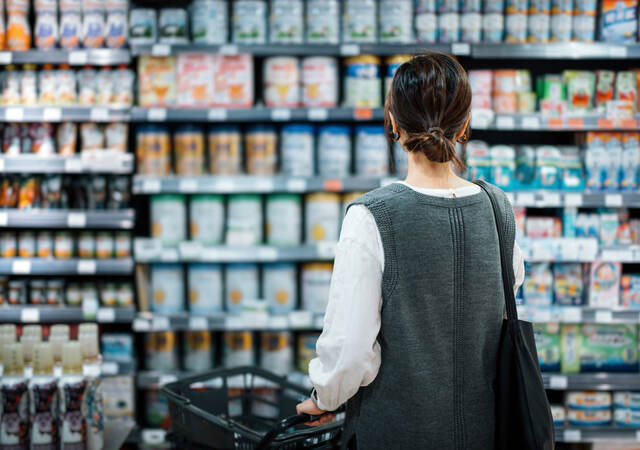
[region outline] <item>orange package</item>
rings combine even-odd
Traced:
[[[7,48],[12,51],[25,51],[30,49],[31,45],[31,32],[28,20],[29,4],[29,0],[9,0],[7,3],[7,23],[6,38]]]

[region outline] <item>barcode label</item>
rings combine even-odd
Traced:
[[[67,226],[71,228],[84,228],[86,225],[86,215],[87,214],[83,213],[74,212],[67,215]]]
[[[86,51],[70,51],[68,60],[70,65],[83,65],[87,64],[88,59],[88,55]]]
[[[39,310],[36,308],[24,308],[21,312],[21,322],[25,322],[34,323],[39,322]]]
[[[80,274],[95,274],[96,272],[97,264],[96,266],[96,261],[92,260],[87,260],[85,261],[79,261],[77,265],[77,273]]]
[[[43,109],[43,120],[47,122],[57,122],[61,121],[62,117],[62,111],[60,108],[52,107],[48,107]]]
[[[31,261],[27,260],[17,260],[12,262],[12,273],[15,274],[30,274],[31,272]]]
[[[567,388],[568,386],[568,377],[564,376],[555,375],[550,377],[549,383],[549,387],[552,389],[563,390]]]

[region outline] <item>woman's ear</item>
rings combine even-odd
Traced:
[[[391,122],[392,128],[392,132],[399,135],[397,123],[395,119],[395,118],[391,112],[389,112],[389,117]]]
[[[456,139],[457,140],[465,135],[469,125],[471,116],[471,112],[470,112],[461,128],[457,133],[455,137]],[[465,137],[468,138],[468,137],[469,136]]]

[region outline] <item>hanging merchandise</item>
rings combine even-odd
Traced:
[[[247,331],[240,331],[236,332],[225,332],[223,335],[224,348],[223,355],[223,366],[226,368],[230,368],[242,366],[250,366],[255,364],[255,354],[252,333]]]
[[[369,43],[376,42],[377,36],[377,4],[376,0],[347,0],[344,2],[342,36],[342,41],[348,43]]]
[[[57,0],[36,0],[34,3],[35,21],[34,30],[34,36],[35,46],[39,49],[46,50],[54,48],[57,44],[58,40]]]
[[[176,172],[177,175],[190,176],[198,176],[203,174],[205,163],[205,149],[204,134],[200,127],[192,125],[182,125],[174,132],[174,149]]]
[[[293,247],[301,245],[302,237],[302,221],[301,198],[299,194],[271,194],[266,197],[266,244],[281,247]]]
[[[349,126],[343,125],[327,125],[319,128],[318,133],[318,174],[322,176],[342,177],[346,177],[350,174],[351,168],[351,138]]]
[[[209,129],[208,140],[209,162],[209,170],[211,174],[222,175],[236,175],[242,173],[242,138],[239,127],[235,126],[216,126]]]
[[[129,21],[129,35],[128,40],[131,45],[149,45],[154,44],[157,40],[157,21],[156,10],[149,8],[134,8],[130,10]]]
[[[151,234],[153,238],[160,239],[164,244],[171,245],[175,245],[186,239],[186,200],[184,196],[172,194],[163,194],[151,196]]]
[[[228,212],[226,228],[226,245],[246,246],[259,245],[263,242],[263,232],[262,203],[260,195],[252,194],[236,194],[228,196]]]
[[[270,0],[270,42],[280,44],[302,43],[304,34],[304,19],[303,13],[304,7],[303,0]]]
[[[191,196],[189,204],[189,209],[190,225],[189,227],[190,239],[208,245],[219,245],[223,242],[225,218],[225,213],[223,196],[214,194],[200,194]]]
[[[262,44],[266,43],[267,31],[267,2],[264,0],[238,0],[233,2],[233,42],[237,44]]]
[[[305,200],[305,220],[306,224],[305,241],[308,244],[325,241],[330,242],[337,242],[338,238],[340,215],[340,198],[338,194],[325,192],[318,192],[320,193],[307,194]]]
[[[414,41],[413,32],[413,0],[380,0],[379,5],[380,14],[379,15],[379,22],[380,42],[391,43],[410,43]]]
[[[255,300],[259,298],[259,285],[258,266],[255,264],[228,264],[225,268],[225,306],[226,310],[233,313],[242,311],[245,301],[250,300]]]
[[[389,171],[388,166],[389,153],[387,140],[382,126],[368,125],[365,125],[356,127],[355,160],[355,170],[358,175],[376,176],[387,175]]]
[[[194,44],[223,44],[227,42],[228,28],[228,19],[227,2],[223,0],[194,0],[189,7],[190,19],[191,39]]]
[[[274,127],[266,125],[249,126],[245,134],[246,170],[248,174],[255,175],[275,175],[276,169],[276,163],[277,135]]]
[[[308,43],[317,44],[335,44],[339,43],[340,37],[340,2],[337,0],[307,0],[306,5],[306,39]]]
[[[166,331],[162,332],[151,332],[145,334],[145,368],[148,370],[165,371],[178,369],[177,346],[175,333],[171,331]]]
[[[289,263],[274,263],[264,265],[262,272],[262,284],[263,296],[266,301],[270,314],[286,314],[297,308],[297,273],[295,264]]]
[[[188,43],[188,23],[187,10],[180,8],[164,8],[160,10],[158,23],[159,33],[159,42],[169,44],[184,44]]]
[[[302,105],[308,107],[313,107],[317,106],[326,107],[336,107],[338,103],[338,75],[337,62],[335,58],[327,57],[308,57],[303,59],[302,64]]]
[[[182,53],[178,55],[177,64],[177,78],[178,82],[177,93],[177,107],[206,107],[211,105],[214,94],[214,82],[213,75],[215,71],[215,56],[210,54],[200,53]]]
[[[188,371],[200,372],[210,370],[213,366],[213,354],[211,333],[208,331],[186,331],[183,342],[184,342],[184,368]]]
[[[281,134],[281,173],[286,176],[307,177],[312,177],[315,173],[315,166],[314,141],[315,136],[314,127],[308,124],[292,124],[282,127]]]
[[[286,331],[278,332],[261,332],[261,355],[260,366],[264,369],[282,376],[288,375],[293,368],[294,362],[293,339],[291,333]]]
[[[298,58],[292,57],[273,57],[264,60],[264,95],[265,105],[268,107],[282,106],[287,107],[297,107],[300,103],[300,71]]]
[[[189,264],[187,269],[188,285],[189,310],[191,314],[209,314],[219,312],[223,310],[223,292],[222,269],[219,264],[200,263],[196,264]]]
[[[178,264],[153,264],[151,267],[151,311],[154,312],[170,314],[185,311],[184,296],[184,287],[182,266]]]
[[[98,48],[103,47],[106,33],[105,12],[106,0],[82,0],[82,17],[83,21],[82,34],[82,39],[83,47],[88,48]]]
[[[332,271],[333,267],[333,263],[307,263],[302,266],[302,274],[301,279],[302,286],[301,290],[302,300],[301,305],[303,310],[310,311],[313,313],[324,314],[326,309],[329,298],[329,291]]]
[[[345,59],[346,73],[344,80],[344,86],[345,106],[357,108],[375,108],[380,107],[382,102],[381,95],[380,60],[378,57],[369,55],[362,55]]]

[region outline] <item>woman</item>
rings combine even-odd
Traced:
[[[465,71],[453,57],[439,53],[430,53],[412,58],[397,69],[386,103],[386,125],[393,140],[398,140],[408,153],[409,165],[407,179],[370,192],[353,203],[346,214],[338,243],[323,333],[317,343],[317,357],[309,363],[309,376],[315,388],[310,399],[298,405],[298,411],[317,415],[348,404],[344,440],[351,449],[493,449],[494,421],[494,387],[498,344],[505,308],[498,239],[490,199],[479,187],[454,174],[451,165],[463,167],[455,152],[456,143],[466,142],[471,108],[471,91]],[[512,207],[503,192],[495,188],[507,226],[508,255],[512,255],[517,290],[524,277],[523,257],[515,242],[515,227]],[[328,414],[310,425],[324,424],[334,418]]]

